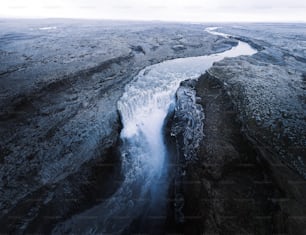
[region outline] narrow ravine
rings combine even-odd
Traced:
[[[124,180],[117,191],[110,199],[79,215],[75,216],[64,225],[69,232],[85,234],[106,233],[121,233],[136,219],[141,215],[149,208],[154,208],[155,216],[163,216],[166,204],[167,191],[169,184],[167,169],[167,156],[166,147],[164,143],[163,130],[164,121],[169,111],[175,104],[175,94],[181,82],[187,79],[196,79],[216,62],[228,57],[234,57],[242,55],[251,55],[258,52],[246,43],[238,41],[238,45],[227,51],[221,53],[204,56],[175,59],[156,64],[145,68],[135,77],[131,83],[126,86],[124,94],[118,102],[118,109],[120,113],[123,126],[121,134],[122,144],[120,148],[122,161],[122,173],[124,176]],[[209,28],[205,30],[211,34],[217,28]],[[221,36],[229,36],[214,33]],[[83,218],[91,218],[87,220]],[[81,225],[78,221],[82,221]]]

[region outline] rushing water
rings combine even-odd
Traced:
[[[257,52],[246,43],[240,41],[237,46],[225,52],[212,55],[177,59],[167,61],[150,66],[141,71],[126,88],[124,93],[118,104],[118,108],[120,112],[124,128],[121,134],[123,142],[122,150],[123,172],[126,177],[119,194],[116,195],[118,200],[125,200],[129,195],[133,195],[136,199],[145,198],[149,192],[150,204],[155,203],[154,207],[162,203],[158,199],[166,196],[164,187],[156,187],[165,175],[166,148],[164,143],[162,130],[164,121],[169,109],[175,102],[175,93],[178,88],[181,81],[188,79],[196,79],[208,69],[214,62],[219,61],[227,57],[235,57],[241,55],[251,55]],[[207,28],[208,32],[227,37],[229,35],[214,32],[215,28]],[[138,201],[130,198],[132,204],[137,207]],[[133,192],[137,186],[137,193]],[[133,211],[131,215],[136,213]]]
[[[208,69],[214,62],[219,61],[227,57],[234,57],[242,55],[251,55],[257,52],[246,43],[239,41],[238,45],[225,52],[211,55],[176,59],[165,61],[145,68],[136,76],[130,84],[126,86],[124,94],[118,102],[118,106],[124,127],[121,134],[122,144],[121,150],[122,164],[122,172],[125,178],[122,184],[118,190],[108,201],[97,206],[86,213],[88,215],[98,215],[96,227],[91,227],[93,233],[98,232],[120,232],[127,226],[148,207],[154,208],[157,210],[163,210],[163,200],[166,196],[168,186],[167,182],[166,155],[166,149],[163,137],[163,124],[169,110],[170,106],[175,104],[175,93],[178,88],[181,81],[188,79],[196,79]],[[209,28],[205,31],[215,34],[220,35],[220,33],[214,32],[215,28]],[[227,37],[228,35],[222,34],[221,36]]]

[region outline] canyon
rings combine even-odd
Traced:
[[[57,20],[36,21],[0,20],[0,51],[1,64],[0,131],[0,225],[2,233],[28,234],[33,233],[88,233],[109,232],[127,234],[140,232],[158,234],[169,233],[202,234],[252,233],[257,234],[270,233],[303,234],[306,228],[305,213],[305,148],[306,144],[305,99],[305,36],[303,24],[292,25],[288,24],[261,24],[221,25],[213,31],[233,36],[214,35],[204,30],[212,25],[179,23]],[[130,89],[133,93],[133,85],[138,77],[150,75],[170,81],[165,70],[154,75],[154,69],[167,61],[186,60],[190,60],[186,65],[173,63],[172,67],[182,71],[184,77],[176,81],[172,95],[175,99],[170,106],[162,103],[164,110],[159,125],[163,125],[163,131],[156,134],[154,126],[141,132],[148,136],[160,135],[166,145],[166,149],[161,149],[159,144],[150,147],[158,158],[153,165],[141,165],[132,164],[128,160],[135,156],[135,151],[123,154],[124,150],[131,150],[130,144],[121,137],[131,137],[135,132],[126,131],[125,108],[122,101],[134,97],[124,93]],[[150,189],[151,196],[145,193],[145,199],[152,201],[156,192],[163,188],[163,203],[157,202],[159,210],[145,202],[121,201],[116,196],[126,195],[119,190],[131,176],[125,172],[138,173],[137,169],[149,173],[156,165],[167,181],[157,181],[156,171],[150,179],[156,187]],[[206,67],[191,58],[226,53],[238,45],[239,41],[254,47],[254,54],[224,58]],[[125,209],[98,228],[95,222],[104,219],[103,215],[115,210],[116,206]],[[154,112],[136,124],[134,129],[145,123],[149,127],[159,114]],[[142,101],[148,94],[135,93],[135,99],[129,106]],[[158,79],[153,79],[150,83],[158,89],[163,87]],[[154,89],[140,84],[142,88],[155,94]],[[126,186],[138,195],[138,187]],[[113,200],[119,202],[100,208]],[[168,158],[163,160],[159,158],[164,152]],[[136,180],[134,185],[147,186]],[[148,103],[142,107],[151,109]]]

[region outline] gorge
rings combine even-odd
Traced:
[[[295,45],[290,44],[291,40],[273,33],[274,27],[286,36],[292,25],[221,25],[221,28],[200,24],[117,22],[56,20],[52,23],[25,21],[23,25],[16,21],[2,23],[1,46],[1,141],[0,169],[1,185],[0,218],[1,232],[18,234],[39,233],[55,234],[70,233],[78,234],[117,233],[125,234],[142,233],[156,234],[173,233],[195,234],[212,233],[289,233],[302,234],[305,228],[303,196],[305,192],[303,175],[305,171],[303,154],[305,150],[304,94],[305,80],[302,25],[297,34]]]

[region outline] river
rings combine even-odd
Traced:
[[[72,231],[78,233],[94,234],[103,232],[120,233],[135,219],[144,214],[144,211],[151,211],[155,217],[163,217],[166,205],[167,191],[169,184],[167,169],[167,152],[164,142],[163,129],[164,121],[171,107],[175,106],[175,94],[181,82],[187,79],[196,79],[216,62],[228,57],[235,57],[243,55],[252,55],[258,52],[248,44],[238,40],[238,45],[227,51],[220,53],[210,55],[169,60],[145,68],[126,86],[124,94],[118,102],[118,109],[120,113],[123,125],[123,129],[121,133],[122,146],[120,147],[122,162],[122,173],[124,176],[124,180],[115,194],[108,200],[81,214],[76,216],[71,219]],[[213,34],[225,37],[229,37],[229,35],[214,31],[218,28],[207,28],[206,31]],[[77,226],[77,220],[81,217],[94,216],[94,220],[82,220],[82,226]]]

